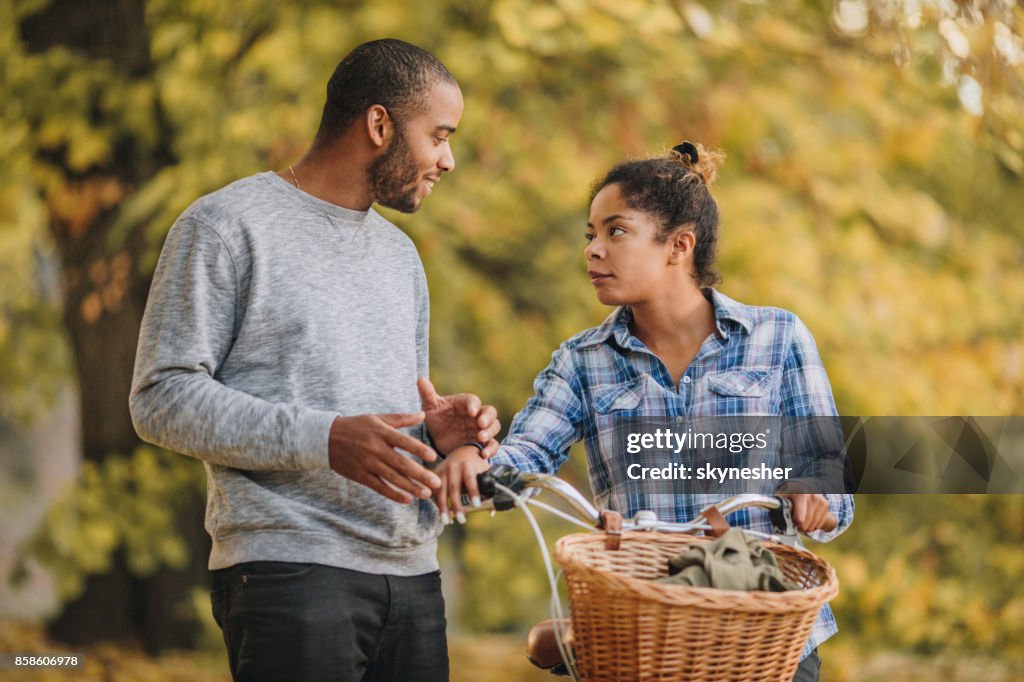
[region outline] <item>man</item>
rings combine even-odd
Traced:
[[[401,450],[429,463],[436,459],[430,441],[442,454],[474,440],[492,455],[499,426],[494,410],[468,394],[438,397],[428,379],[428,293],[423,268],[411,240],[371,208],[373,202],[411,214],[455,163],[449,144],[463,110],[462,94],[450,72],[430,53],[395,39],[361,44],[341,62],[330,80],[320,129],[302,161],[280,173],[268,172],[245,178],[200,199],[182,214],[168,235],[155,275],[140,335],[130,406],[136,429],[145,440],[203,459],[210,484],[206,524],[212,538],[213,610],[224,636],[235,680],[448,680],[444,611],[435,549],[441,524],[430,498],[439,478]]]

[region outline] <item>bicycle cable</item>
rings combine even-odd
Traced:
[[[589,531],[595,531],[594,525],[585,523],[558,509],[557,508],[537,500],[529,498],[525,500],[527,504],[541,508],[552,514]]]
[[[564,642],[561,625],[565,620],[559,595],[557,580],[543,534],[533,514],[528,508],[528,500],[522,497],[505,486],[495,482],[495,488],[511,497],[515,502],[516,506],[522,510],[531,526],[541,551],[552,595],[550,606],[550,613],[553,623],[553,630],[559,653],[569,672],[571,679],[575,682],[579,680],[571,648]]]

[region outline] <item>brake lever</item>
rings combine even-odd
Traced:
[[[787,498],[777,496],[774,498],[780,501],[780,507],[769,510],[769,517],[776,535],[781,543],[789,546],[798,547],[798,530],[792,518],[792,502]]]

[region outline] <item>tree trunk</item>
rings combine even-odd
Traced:
[[[131,454],[140,443],[130,419],[128,401],[138,333],[151,278],[138,270],[139,257],[147,245],[141,231],[131,235],[113,252],[108,238],[122,200],[170,161],[168,133],[157,144],[148,146],[131,138],[114,139],[112,159],[79,173],[69,168],[60,152],[49,160],[62,167],[66,181],[64,191],[74,194],[80,209],[73,218],[51,205],[50,227],[64,270],[64,317],[72,343],[81,402],[82,450],[85,459],[100,461],[109,456]],[[182,571],[165,570],[144,579],[131,575],[120,550],[109,573],[88,577],[84,594],[67,604],[49,628],[56,639],[75,644],[137,637],[149,651],[190,644],[196,633],[195,624],[181,614],[181,605],[188,602],[192,587],[206,582],[205,560],[210,547],[202,527],[202,498],[198,494],[194,500],[185,501],[177,521],[190,546],[190,565]],[[72,49],[86,59],[108,59],[125,79],[153,77],[143,0],[57,0],[40,12],[25,19],[19,27],[28,50],[41,53],[57,45]]]

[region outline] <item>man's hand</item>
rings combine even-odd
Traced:
[[[816,530],[831,531],[837,527],[837,520],[830,510],[827,499],[821,494],[783,494],[777,493],[778,496],[787,498],[791,501],[793,521],[801,532],[808,533]]]
[[[442,482],[436,475],[398,452],[399,448],[427,462],[433,462],[437,456],[431,447],[397,429],[421,424],[425,416],[423,412],[412,414],[382,414],[335,418],[331,426],[329,438],[329,465],[336,473],[371,488],[386,497],[400,503],[409,504],[416,497],[428,500]]]
[[[479,397],[473,394],[463,393],[446,396],[439,396],[429,379],[422,377],[417,381],[422,407],[426,415],[425,426],[442,454],[450,453],[456,448],[468,442],[478,442],[484,446],[482,456],[486,458],[496,454],[498,447],[498,442],[495,437],[501,429],[495,408],[489,405],[483,406]]]

